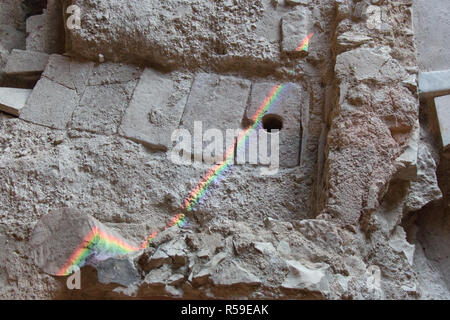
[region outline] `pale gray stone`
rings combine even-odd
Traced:
[[[374,49],[370,48],[359,48],[345,52],[339,55],[336,60],[335,70],[337,77],[341,80],[349,77],[350,76],[354,77],[356,81],[374,80],[379,82],[400,81],[404,80],[408,78],[408,74],[402,66],[386,52],[381,48]]]
[[[287,263],[289,267],[290,271],[288,275],[282,284],[282,287],[288,289],[294,289],[314,291],[320,292],[324,294],[328,293],[329,289],[329,285],[328,280],[326,276],[326,271],[328,268],[328,266],[324,264],[318,264],[304,265],[304,264],[294,260],[288,260]]]
[[[49,57],[49,55],[45,53],[33,51],[27,51],[16,49],[14,49],[9,56],[5,69],[5,75],[28,75],[39,74],[43,72],[47,64]]]
[[[132,261],[128,258],[110,258],[100,262],[94,267],[97,269],[97,274],[99,282],[103,284],[119,284],[126,287],[140,280],[139,273],[136,268]]]
[[[194,140],[194,122],[201,122],[203,134],[207,129],[217,129],[221,131],[224,137],[223,146],[224,154],[228,146],[225,140],[226,134],[226,130],[231,129],[235,130],[240,129],[245,111],[251,84],[249,81],[230,76],[223,76],[212,74],[201,73],[196,75],[190,95],[181,122],[181,127],[190,131]],[[195,155],[197,150],[193,150]]]
[[[296,53],[300,55],[304,55],[308,53],[305,51],[295,51],[300,45],[308,36],[311,31],[310,28],[310,12],[308,8],[304,7],[297,7],[295,11],[290,12],[283,16],[281,24],[282,28],[282,51],[288,53]]]
[[[420,137],[420,125],[418,120],[415,128],[408,142],[406,150],[396,159],[396,163],[398,166],[398,170],[395,177],[399,179],[410,181],[411,180],[415,180],[417,177],[417,167],[418,153]]]
[[[249,271],[244,268],[232,260],[230,263],[225,265],[221,265],[220,271],[213,274],[211,278],[212,282],[216,285],[221,286],[246,285],[245,286],[253,285],[257,285],[261,283],[261,280]]]
[[[389,244],[391,248],[397,252],[402,253],[405,255],[408,261],[411,266],[413,265],[414,259],[415,245],[409,244],[406,238],[406,234],[404,230],[401,226],[397,226],[389,241]]]
[[[421,209],[427,204],[442,198],[442,193],[439,187],[436,174],[436,164],[426,144],[419,144],[418,161],[418,166],[417,179],[411,182],[408,196],[406,200],[405,207],[406,212],[416,211]]]
[[[93,66],[93,62],[87,62],[77,61],[65,56],[60,55],[56,54],[52,54],[49,58],[48,63],[42,75],[54,81],[71,89],[75,89],[80,95],[84,92],[89,75],[92,70]]]
[[[32,90],[28,89],[6,88],[0,88],[0,111],[17,116],[19,116],[20,112],[25,105],[32,91]]]
[[[435,98],[436,111],[439,123],[441,137],[444,150],[450,150],[450,94],[445,96]]]
[[[78,102],[78,96],[75,90],[70,89],[44,77],[36,84],[25,106],[20,113],[20,118],[35,123],[57,129],[65,129],[68,122]]]
[[[442,95],[450,94],[450,70],[443,70],[441,71],[423,72],[419,73],[418,81],[419,87],[419,93],[421,97],[425,98],[430,97],[434,97]]]
[[[73,128],[109,135],[116,134],[125,110],[128,106],[131,96],[136,85],[136,81],[132,81],[124,84],[114,84],[91,86],[87,87],[78,106],[74,111],[71,126]]]
[[[104,63],[96,64],[92,72],[88,83],[90,86],[106,84],[125,83],[130,81],[139,79],[142,71],[139,67],[132,65],[121,63],[117,63],[108,62]]]
[[[27,19],[26,24],[27,37],[26,40],[26,49],[30,51],[34,51],[43,52],[47,53],[47,15],[45,9],[43,14],[31,16]]]
[[[22,31],[17,29],[10,25],[4,25],[0,24],[0,33],[1,45],[8,51],[10,51],[14,49],[25,49],[25,32]]]
[[[143,143],[153,147],[166,150],[170,148],[171,144],[171,134],[179,125],[188,97],[191,84],[191,77],[180,75],[178,81],[173,80],[170,75],[164,75],[151,69],[146,69],[143,73],[134,93],[129,107],[126,112],[119,130],[120,134],[126,137]]]
[[[302,135],[302,130],[301,125],[302,121],[301,116],[301,87],[292,83],[288,83],[278,97],[272,104],[263,117],[277,116],[282,122],[282,128],[279,134],[279,159],[281,167],[294,167],[298,165],[300,161],[300,155]],[[277,84],[275,83],[257,83],[252,85],[252,91],[249,105],[246,110],[245,117],[247,123],[251,123],[251,120],[258,111],[266,98]],[[256,128],[257,131],[263,129],[265,117]],[[241,155],[238,151],[238,163],[243,163]],[[270,146],[270,133],[268,136],[268,146]],[[249,147],[247,143],[246,147]]]

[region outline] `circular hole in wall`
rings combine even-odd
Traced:
[[[263,117],[262,122],[263,129],[270,133],[271,132],[275,130],[282,130],[283,126],[283,120],[280,116],[272,114],[270,114]]]

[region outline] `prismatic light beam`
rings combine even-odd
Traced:
[[[245,144],[249,137],[251,132],[259,126],[263,117],[274,103],[289,86],[281,84],[273,87],[252,118],[252,124],[240,134],[234,144],[227,149],[223,161],[212,167],[194,189],[189,194],[185,200],[181,210],[191,212],[205,194],[211,184],[223,174],[233,164],[234,150],[239,149]],[[147,248],[151,242],[156,238],[159,232],[155,231],[143,241],[141,245],[137,247],[128,244],[124,241],[113,236],[101,230],[97,227],[94,227],[78,246],[70,257],[58,272],[57,276],[65,276],[71,274],[76,266],[80,268],[86,263],[86,259],[93,253],[101,253],[107,256],[113,256],[138,251]],[[171,228],[176,225],[182,227],[186,225],[187,221],[185,214],[179,213],[170,220],[165,229]],[[296,51],[308,51],[311,37],[314,33],[310,33],[300,44]]]

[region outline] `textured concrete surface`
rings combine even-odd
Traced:
[[[446,0],[413,0],[414,20],[414,30],[417,49],[418,64],[421,71],[435,71],[439,70],[450,69],[450,1]]]

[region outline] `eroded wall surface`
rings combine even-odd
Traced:
[[[1,41],[6,63],[0,65],[5,85],[33,89],[20,109],[15,103],[16,117],[0,113],[0,244],[5,248],[0,255],[0,295],[4,298],[140,298],[165,296],[175,298],[254,298],[405,299],[448,297],[448,291],[439,279],[445,278],[446,262],[437,270],[417,244],[425,242],[413,217],[418,210],[443,198],[438,179],[439,152],[426,121],[420,120],[416,81],[417,69],[410,0],[386,1],[317,0],[305,1],[181,1],[131,1],[76,0],[48,3],[46,14],[76,5],[81,11],[80,28],[49,32],[43,41],[33,27],[50,30],[43,17],[31,16],[25,25],[28,30],[21,44],[8,47]],[[194,121],[202,121],[206,127],[225,129],[246,129],[255,111],[276,85],[288,88],[269,112],[282,121],[279,171],[274,175],[261,175],[262,163],[230,166],[191,209],[184,201],[213,166],[205,162],[185,166],[171,161],[171,133],[178,128],[193,132]],[[44,230],[58,230],[63,223],[53,225],[51,216],[84,217],[92,224],[138,244],[158,230],[149,245],[128,254],[119,254],[82,268],[82,290],[68,290],[65,277],[48,276],[37,261],[59,261],[79,245]],[[2,16],[1,25],[24,30]],[[170,223],[181,211],[187,223]],[[85,229],[70,230],[77,240]],[[23,22],[24,11],[14,17]],[[1,6],[18,5],[13,0]],[[53,243],[45,247],[45,239]]]

